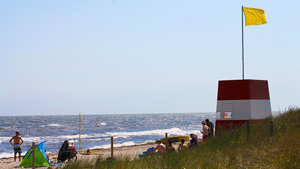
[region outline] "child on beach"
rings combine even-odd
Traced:
[[[9,140],[10,144],[14,147],[14,161],[16,161],[16,155],[18,152],[19,156],[19,161],[21,161],[21,155],[22,151],[20,146],[21,146],[22,143],[23,145],[23,140],[20,136],[19,137],[20,133],[19,131],[16,131],[16,135],[12,137],[10,141]]]

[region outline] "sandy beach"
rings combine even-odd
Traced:
[[[155,147],[155,146],[154,142],[153,144],[148,144],[131,146],[121,147],[117,147],[113,149],[113,153],[114,157],[118,158],[122,158],[127,157],[131,159],[137,158],[139,154],[147,150],[148,148]],[[104,158],[107,158],[111,156],[111,149],[93,149],[91,150],[92,154],[96,154],[97,153],[99,155],[83,155],[81,154],[87,150],[81,150],[79,155],[78,153],[78,160],[92,160],[100,155]],[[0,169],[11,169],[20,164],[20,163],[17,156],[17,160],[15,163],[13,157],[9,158],[4,158],[0,159]],[[49,154],[51,162],[56,163],[58,154],[54,153],[55,154]],[[53,166],[50,168],[59,168],[59,166]],[[175,143],[174,144],[175,149],[177,145],[176,143]],[[21,155],[25,155],[26,152],[25,152]],[[49,168],[47,167],[39,167],[42,168]]]

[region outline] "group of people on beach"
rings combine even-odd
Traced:
[[[203,141],[207,141],[208,139],[213,137],[214,135],[214,124],[210,121],[208,120],[210,119],[206,119],[204,122],[204,120],[202,121],[203,129],[201,132],[203,136]]]
[[[201,132],[203,136],[202,141],[206,141],[214,136],[214,124],[208,119],[202,121],[203,128],[204,129],[199,132]],[[186,140],[182,139],[181,138],[180,143],[177,150],[180,151],[185,150],[183,149],[188,149],[196,147],[198,144],[198,137],[196,134],[192,133],[190,135],[191,140],[190,141],[186,146],[185,141]],[[149,153],[153,153],[157,152],[160,154],[164,154],[168,151],[175,151],[175,149],[173,146],[171,141],[168,141],[168,146],[167,146],[161,142],[160,138],[157,142],[157,146]]]

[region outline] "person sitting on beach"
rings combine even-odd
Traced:
[[[181,139],[181,143],[179,144],[178,151],[181,151],[186,149],[189,147],[186,145],[184,145],[185,140],[183,139]]]
[[[155,153],[156,151],[161,154],[165,154],[166,152],[166,147],[163,143],[162,145],[162,141],[160,139],[157,141],[158,145],[157,144],[156,148],[153,149],[150,153]]]
[[[209,136],[208,135],[210,130],[211,129],[207,126],[206,121],[202,121],[203,129],[201,132],[203,135],[203,141],[204,141],[208,140]]]
[[[198,139],[197,135],[196,135],[192,133],[190,134],[191,140],[189,144],[188,148],[192,148],[197,146],[198,144]]]
[[[168,145],[167,148],[168,150],[166,151],[170,152],[175,151],[175,148],[173,146],[171,141],[168,141]]]
[[[10,141],[9,140],[10,144],[14,147],[14,161],[16,161],[16,155],[18,152],[19,156],[19,161],[21,161],[21,155],[22,151],[20,146],[21,146],[22,143],[23,145],[23,140],[20,136],[19,137],[20,133],[19,131],[16,131],[16,135],[12,137]]]

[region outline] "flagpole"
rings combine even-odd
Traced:
[[[244,81],[244,33],[243,26],[244,28],[243,23],[243,5],[241,11],[242,16],[241,14],[242,18],[242,77]]]

